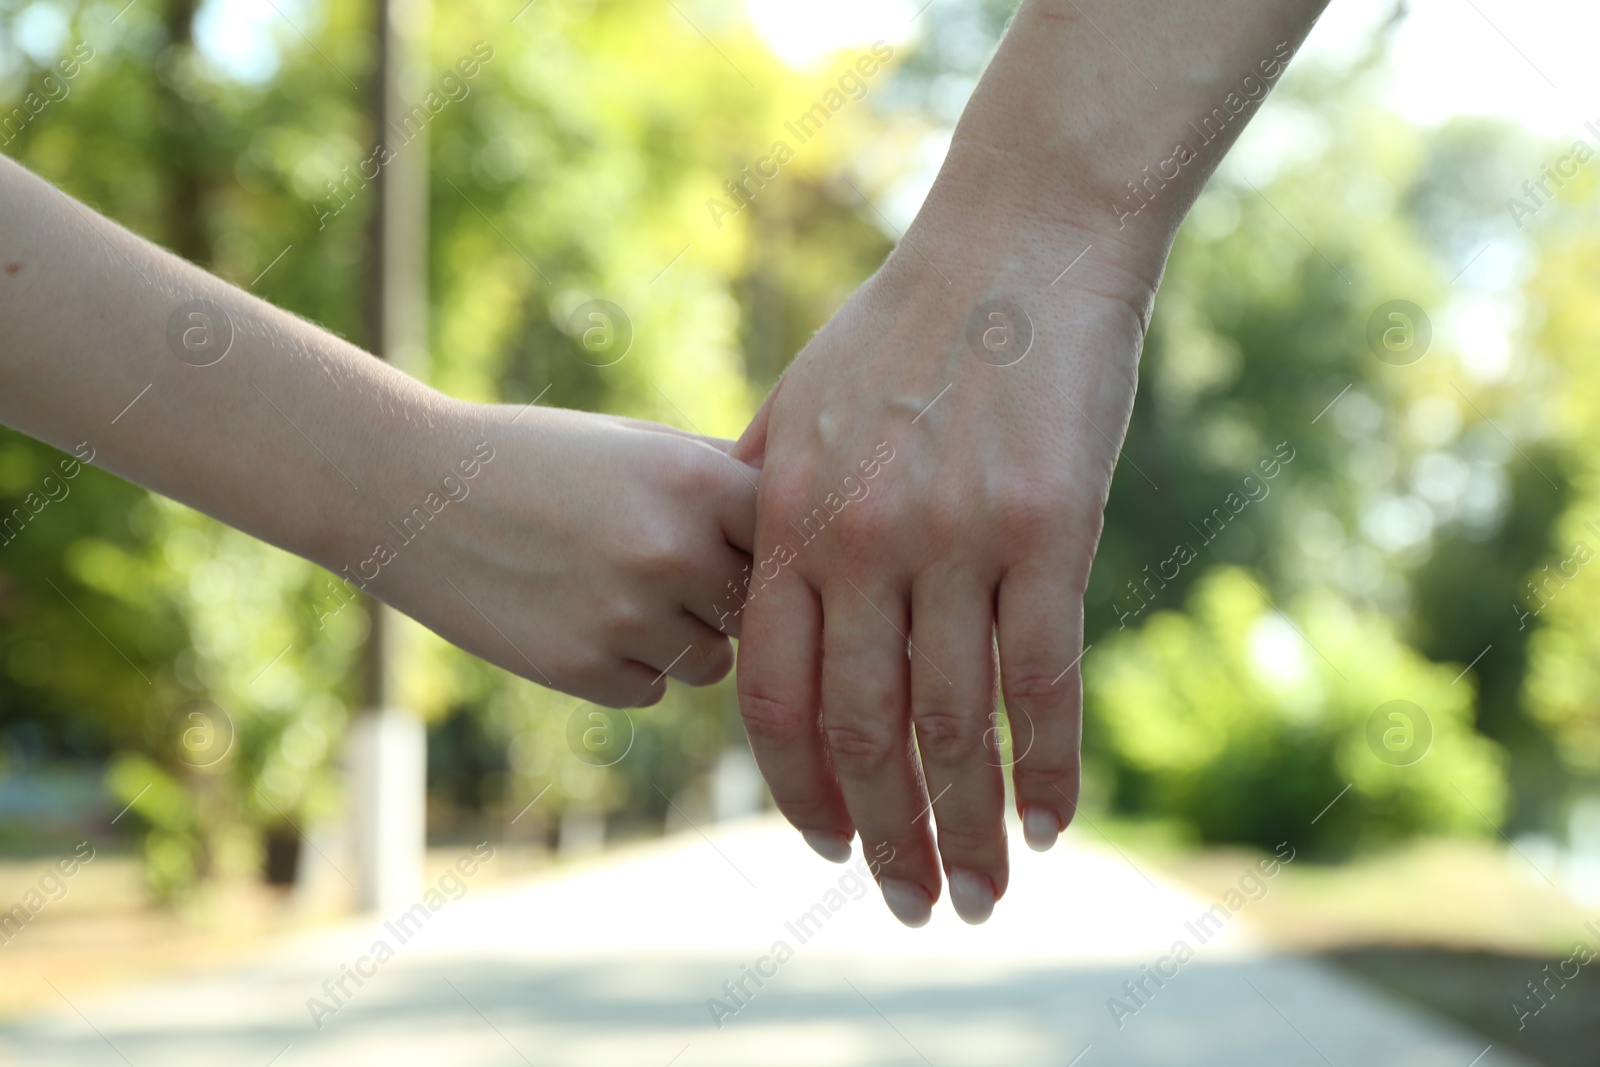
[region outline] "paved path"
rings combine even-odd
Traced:
[[[62,989],[73,1008],[0,1032],[0,1064],[18,1067],[351,1067],[355,1065],[480,1067],[970,1067],[1257,1067],[1527,1067],[1529,1063],[1466,1033],[1397,1006],[1315,963],[1271,955],[1249,937],[1248,902],[1232,915],[1224,902],[1204,929],[1197,924],[1214,904],[1142,870],[1086,830],[1072,832],[1048,855],[1014,848],[1012,889],[988,925],[969,929],[943,905],[922,931],[903,930],[851,871],[814,858],[786,827],[761,817],[611,853],[588,865],[505,888],[464,884],[463,896],[408,924],[353,923],[284,944],[249,968],[212,978],[93,998]],[[1123,991],[1182,940],[1194,953],[1163,985],[1147,978],[1137,1000]],[[343,964],[372,975],[339,991]],[[1108,1002],[1115,996],[1127,1008],[1116,1021]],[[724,989],[742,979],[748,997]],[[373,955],[381,941],[394,956]]]

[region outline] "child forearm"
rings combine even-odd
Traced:
[[[336,337],[203,272],[91,212],[9,161],[0,162],[0,420],[138,482],[326,566],[351,585],[388,602],[467,650],[532,680],[609,705],[648,703],[661,698],[668,675],[699,685],[720,678],[731,666],[730,631],[716,608],[747,563],[757,473],[706,440],[629,420],[535,407],[472,404],[448,399]]]
[[[0,321],[5,337],[0,363],[0,421],[66,450],[92,451],[95,463],[281,546],[330,565],[347,553],[366,513],[376,518],[380,499],[414,475],[426,480],[432,471],[410,472],[395,439],[446,438],[452,402],[337,337],[222,281],[101,217],[7,159],[0,161]]]

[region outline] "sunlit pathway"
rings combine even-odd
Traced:
[[[0,1033],[0,1063],[22,1067],[113,1065],[140,1067],[348,1067],[353,1064],[628,1067],[855,1067],[1096,1067],[1100,1065],[1335,1065],[1339,1067],[1504,1067],[1528,1064],[1478,1038],[1419,1016],[1310,962],[1271,956],[1250,942],[1247,898],[1273,884],[1241,867],[1241,895],[1216,906],[1137,868],[1085,827],[1044,856],[1015,846],[1013,888],[986,927],[966,928],[943,904],[924,930],[902,930],[852,871],[816,859],[785,826],[764,817],[610,854],[588,866],[505,889],[446,882],[435,912],[347,926],[287,944],[250,968],[201,982],[172,983],[135,994],[69,997],[58,1014]],[[1180,965],[1171,953],[1180,940],[1194,953]],[[371,977],[347,978],[345,964]]]

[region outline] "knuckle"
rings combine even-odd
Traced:
[[[725,485],[727,475],[732,474],[732,469],[725,464],[720,464],[696,442],[674,439],[664,453],[660,469],[660,477],[674,494],[696,498],[721,491]]]
[[[675,577],[693,570],[695,557],[677,532],[659,523],[648,523],[635,527],[625,535],[621,550],[625,568],[632,573],[648,578]]]
[[[1105,496],[1091,499],[1066,482],[1052,477],[1028,477],[1014,480],[992,491],[988,506],[995,528],[1006,531],[1008,537],[1031,545],[1060,544],[1073,546],[1077,553],[1091,557],[1103,531]]]
[[[845,773],[857,776],[875,776],[884,770],[899,755],[904,742],[886,727],[851,722],[829,724],[824,727],[827,743],[836,763]]]
[[[613,639],[630,637],[647,632],[652,628],[651,614],[644,602],[638,597],[630,594],[622,594],[613,597],[604,604],[603,613],[606,629]]]
[[[653,574],[673,579],[680,579],[694,576],[700,571],[701,560],[695,551],[678,538],[672,537],[662,537],[656,544],[650,560],[651,569]]]
[[[924,762],[939,765],[949,765],[972,759],[979,751],[984,739],[984,725],[982,720],[962,713],[945,710],[925,710],[913,716],[918,747]]]
[[[824,504],[818,504],[808,514],[808,521],[821,521],[834,530],[840,550],[849,557],[860,557],[874,550],[891,524],[881,508],[862,505],[850,505],[835,513]]]
[[[962,489],[952,487],[934,491],[926,500],[923,519],[927,533],[940,543],[948,543],[970,535],[976,514],[982,510],[981,501],[975,501]]]
[[[953,820],[947,823],[943,817],[937,820],[937,841],[940,855],[948,861],[954,858],[960,859],[978,856],[988,858],[995,855],[1001,840],[1000,826],[991,825],[986,826],[973,819]]]
[[[1007,702],[1022,705],[1046,702],[1064,702],[1069,692],[1056,682],[1059,675],[1029,672],[1003,679],[1003,690]]]
[[[566,657],[557,676],[563,679],[562,687],[581,695],[609,689],[612,676],[618,664],[599,651],[599,642],[593,647],[576,651]]]
[[[638,693],[624,692],[617,682],[617,668],[587,671],[577,676],[578,682],[573,688],[575,694],[595,705],[614,709],[632,706]]]
[[[713,684],[725,677],[734,664],[731,644],[726,638],[714,641],[707,640],[693,647],[685,656],[675,675],[688,684],[698,686]]]
[[[929,845],[919,822],[910,829],[889,829],[874,836],[870,848],[864,835],[861,840],[863,858],[871,857],[868,861],[869,867],[875,875],[882,877],[908,876],[915,878],[921,875],[925,863],[924,852]]]
[[[747,736],[757,745],[783,746],[801,742],[815,735],[817,728],[816,720],[810,710],[791,700],[777,696],[769,691],[745,683],[739,686],[739,705]]]
[[[660,700],[666,691],[665,685],[647,685],[654,673],[627,659],[618,649],[619,645],[614,634],[603,631],[586,646],[576,648],[563,658],[552,675],[556,688],[599,706],[616,709],[647,706]]]
[[[620,708],[643,708],[652,706],[663,700],[667,692],[667,687],[662,681],[650,685],[648,676],[642,676],[636,680],[630,677],[626,682],[620,678],[612,683],[618,690],[617,702],[610,705]]]
[[[1078,789],[1079,763],[1076,753],[1050,754],[1035,752],[1020,760],[1013,768],[1013,782],[1019,795],[1045,798],[1053,806],[1061,806],[1063,801],[1067,801],[1067,810],[1075,810]]]
[[[1050,525],[1057,523],[1067,510],[1065,493],[1052,482],[1029,479],[1018,481],[996,490],[990,505],[990,509],[999,528],[1020,533],[1035,533]]]

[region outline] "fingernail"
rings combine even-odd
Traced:
[[[1024,809],[1022,816],[1024,837],[1029,847],[1035,851],[1042,852],[1050,850],[1056,842],[1062,828],[1058,817],[1054,811],[1043,807],[1029,806]]]
[[[906,926],[915,928],[925,925],[931,916],[932,904],[927,891],[917,883],[900,879],[884,879],[880,887],[889,910]]]
[[[951,902],[959,917],[968,924],[975,925],[982,924],[991,916],[995,902],[995,894],[992,880],[986,875],[958,868],[953,868],[948,871]]]
[[[807,844],[819,855],[834,863],[845,863],[851,856],[851,838],[837,832],[818,830],[802,830],[802,835]]]

